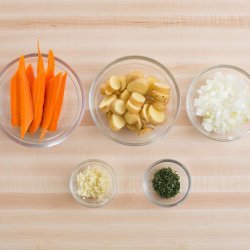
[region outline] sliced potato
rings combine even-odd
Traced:
[[[127,124],[133,125],[131,124],[136,124],[139,118],[140,118],[139,115],[140,114],[136,114],[129,112],[131,111],[127,111],[124,116],[124,118]]]
[[[124,101],[126,103],[130,96],[130,92],[126,89],[120,94],[119,99],[120,99]]]
[[[149,104],[145,103],[142,108],[140,112],[140,115],[143,123],[145,124],[149,122],[147,115],[147,110],[149,106]]]
[[[150,123],[154,125],[160,124],[164,122],[165,120],[165,112],[160,111],[153,107],[155,106],[151,105],[150,105],[147,111],[147,115]]]
[[[137,78],[144,77],[143,73],[140,71],[133,71],[129,73],[125,76],[125,78],[127,83],[128,83],[133,80]]]
[[[137,131],[138,130],[136,125],[135,124],[131,125],[130,124],[126,124],[126,126],[129,130],[133,131]]]
[[[152,104],[154,107],[160,111],[165,111],[167,107],[167,103],[162,101],[160,101],[156,99]]]
[[[157,91],[153,90],[152,93],[153,97],[158,100],[164,102],[166,102],[167,103],[169,99],[170,96],[168,94],[164,94],[160,93]]]
[[[143,95],[145,95],[147,93],[149,86],[149,85],[145,78],[141,77],[139,78],[137,78],[132,81],[128,83],[127,88],[128,91],[132,93],[133,92],[137,92]]]
[[[104,90],[106,95],[111,95],[116,91],[112,89],[111,88],[108,84],[107,84],[106,83],[105,89],[106,90]]]
[[[140,117],[139,116],[136,124],[137,129],[140,130],[142,128],[142,124],[143,125]]]
[[[134,92],[130,95],[130,99],[129,97],[130,102],[136,106],[141,107],[142,107],[144,103],[146,100],[146,99],[142,94],[135,92]]]
[[[106,84],[105,83],[101,85],[100,90],[100,91],[102,95],[106,95],[105,91],[106,89]]]
[[[153,85],[155,82],[159,82],[159,81],[156,77],[152,76],[149,76],[146,78],[149,85],[149,89],[148,90],[147,95],[152,96]]]
[[[136,114],[140,112],[141,108],[137,106],[136,106],[130,102],[130,101],[129,99],[126,103],[126,106],[127,110],[131,112],[131,113],[135,113]]]
[[[107,88],[109,88],[114,91],[116,91],[120,89],[120,84],[121,86],[119,78],[116,76],[111,76],[108,81],[107,84]]]
[[[123,115],[126,111],[126,107],[124,101],[120,99],[116,99],[116,100],[112,102],[111,106],[111,110],[114,114],[119,115]]]
[[[112,112],[110,111],[106,113],[106,118],[109,122],[109,120],[112,114]]]
[[[139,136],[140,135],[143,135],[149,133],[153,131],[153,129],[149,127],[145,127],[147,128],[144,128],[138,131]]]
[[[116,95],[112,94],[113,95],[106,96],[104,97],[99,106],[99,108],[102,112],[106,112],[105,113],[110,111],[110,107],[113,101],[115,101],[117,99]]]
[[[166,84],[159,82],[154,82],[152,88],[152,90],[154,90],[162,94],[169,95],[170,93],[170,86],[167,84]]]
[[[120,85],[120,91],[126,90],[125,89],[127,85],[126,79],[125,76],[121,76],[119,77]]]
[[[112,114],[110,117],[109,122],[110,128],[114,131],[118,131],[122,129],[126,124],[125,120],[124,120],[123,116],[119,116],[119,115]]]

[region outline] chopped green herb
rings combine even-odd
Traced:
[[[172,170],[172,168],[168,167],[166,168],[162,168],[157,171],[156,172],[152,181],[154,189],[159,196],[163,198],[167,198],[167,199],[175,196],[179,193],[180,187],[180,178],[176,171]]]

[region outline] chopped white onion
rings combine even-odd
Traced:
[[[240,79],[238,79],[234,76],[230,74],[224,76],[221,72],[217,72],[213,79],[207,79],[205,84],[200,87],[197,91],[199,96],[194,100],[195,114],[200,117],[202,117],[202,125],[205,130],[209,132],[214,132],[218,134],[224,134],[232,132],[248,122],[250,118],[250,95],[249,88],[246,82]]]

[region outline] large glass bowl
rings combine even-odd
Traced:
[[[128,56],[117,59],[105,67],[97,76],[92,84],[89,96],[89,106],[92,117],[97,127],[109,138],[118,143],[131,146],[146,145],[160,138],[169,131],[174,124],[178,116],[180,108],[180,98],[179,89],[173,76],[167,68],[153,59],[141,56]],[[164,124],[155,127],[157,128],[151,133],[146,134],[142,136],[138,136],[137,134],[125,129],[121,131],[117,132],[112,131],[109,126],[105,115],[100,111],[98,107],[103,97],[100,92],[100,87],[111,75],[124,75],[131,71],[136,71],[134,70],[142,71],[146,75],[155,75],[160,81],[169,85],[171,89],[171,95],[167,111],[167,118]]]
[[[55,73],[60,71],[68,73],[64,97],[64,100],[60,117],[58,124],[58,128],[56,132],[49,132],[48,131],[43,141],[39,141],[40,130],[34,135],[26,134],[24,139],[20,139],[20,133],[19,128],[16,128],[11,125],[10,102],[10,79],[17,70],[19,57],[11,62],[4,68],[0,74],[0,127],[4,134],[14,141],[24,146],[32,147],[36,148],[41,147],[49,147],[60,143],[78,126],[82,119],[84,113],[85,103],[84,90],[79,78],[73,70],[66,63],[55,57]],[[25,56],[26,66],[30,63],[33,67],[36,75],[37,54],[30,54]],[[47,68],[47,54],[42,54],[45,66]]]
[[[198,92],[197,91],[202,85],[206,84],[206,80],[214,77],[215,73],[220,72],[224,75],[231,74],[238,78],[236,79],[242,80],[248,84],[250,89],[250,75],[246,72],[238,67],[227,65],[219,65],[207,69],[196,76],[192,81],[187,94],[186,103],[186,109],[190,120],[194,127],[200,132],[204,135],[211,139],[224,142],[231,141],[242,138],[244,136],[249,132],[250,126],[249,122],[242,126],[238,129],[229,133],[224,134],[220,134],[213,132],[209,132],[204,129],[202,125],[202,118],[197,116],[196,116],[195,112],[194,101],[198,96]]]

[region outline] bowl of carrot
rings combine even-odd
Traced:
[[[34,54],[23,55],[9,63],[0,74],[0,127],[4,134],[14,141],[24,146],[33,147],[50,147],[58,144],[64,140],[80,123],[84,114],[85,100],[84,90],[80,80],[76,73],[66,63],[54,56],[53,50],[49,50],[49,54],[42,54],[38,45],[38,52]]]

